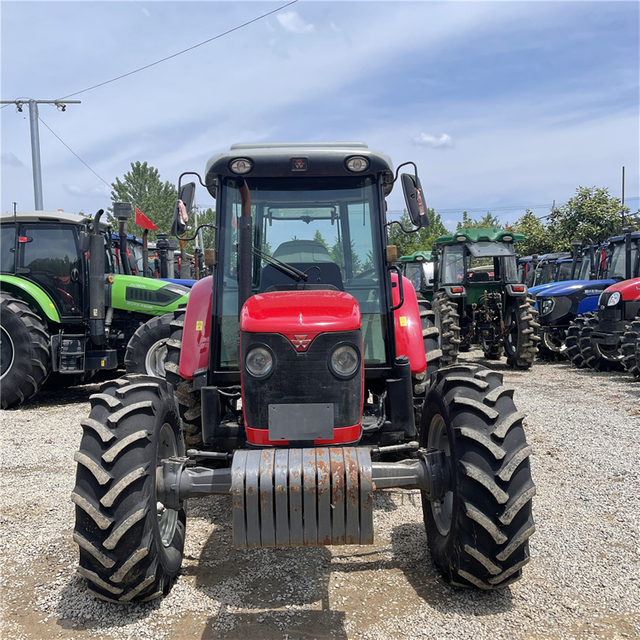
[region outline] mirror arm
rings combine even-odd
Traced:
[[[209,223],[203,223],[197,227],[193,236],[191,237],[181,237],[177,236],[178,240],[187,242],[192,241],[195,239],[198,234],[199,230],[206,227],[206,228],[217,229],[217,225],[216,225]]]
[[[401,222],[397,221],[390,221],[384,224],[385,227],[389,227],[394,224],[400,226],[401,230],[406,234],[411,234],[419,232],[421,228],[418,228],[407,230],[402,226]]]
[[[396,172],[395,176],[393,180],[393,185],[397,181],[399,176],[399,172],[401,168],[408,165],[412,165],[414,169],[414,173],[416,178],[418,178],[418,174],[417,165],[412,161],[408,161],[406,162],[401,164],[396,168]]]

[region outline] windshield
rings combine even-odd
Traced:
[[[614,279],[624,279],[626,271],[626,259],[625,242],[620,242],[613,245],[611,256],[607,272],[607,278]],[[638,243],[634,242],[631,246],[631,256],[630,256],[632,268],[636,263],[636,258],[638,250]]]
[[[295,274],[285,274],[273,262],[284,263],[307,275],[307,284],[327,286],[346,291],[355,297],[361,308],[366,364],[382,364],[386,360],[383,329],[382,265],[377,257],[383,254],[373,222],[379,214],[377,199],[378,188],[373,178],[349,178],[247,179],[250,191],[254,255],[252,263],[252,287],[254,293],[293,287],[297,283]],[[223,271],[221,368],[236,368],[238,331],[237,228],[241,210],[240,194],[233,179],[226,179],[223,183],[221,206],[224,219],[221,237],[221,266]]]
[[[442,283],[446,285],[454,285],[464,283],[471,284],[483,282],[496,282],[519,283],[519,278],[516,257],[511,247],[496,247],[495,243],[490,247],[478,247],[481,243],[473,244],[468,242],[466,256],[463,244],[445,246],[443,250],[442,271]]]
[[[582,259],[582,263],[581,261],[579,272],[576,279],[585,280],[590,279],[591,258],[589,253],[584,253]]]

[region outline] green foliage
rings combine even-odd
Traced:
[[[607,188],[587,187],[578,187],[575,196],[569,200],[566,204],[552,210],[549,220],[548,228],[555,251],[570,250],[570,243],[572,239],[578,239],[585,245],[591,242],[601,242],[612,236],[620,234],[623,225],[622,220],[623,209],[619,198],[610,196]],[[627,215],[629,211],[628,207],[624,207],[624,214]]]
[[[422,228],[415,233],[405,233],[398,224],[393,224],[388,227],[388,245],[397,245],[397,250],[398,256],[409,255],[415,251],[422,250],[431,250],[434,240],[441,236],[449,233],[442,222],[440,214],[436,214],[433,209],[428,209],[430,222],[430,226]],[[400,223],[405,230],[413,229],[408,213],[405,211],[400,218]]]
[[[526,237],[525,241],[517,243],[514,248],[518,254],[525,256],[535,254],[541,254],[548,253],[553,251],[553,240],[549,231],[542,221],[533,214],[528,208],[525,214],[512,226],[508,227],[509,230],[523,234]]]
[[[479,220],[473,220],[465,210],[462,215],[462,221],[457,223],[456,230],[462,229],[479,228],[490,228],[494,227],[501,228],[503,227],[498,218],[489,212]]]
[[[171,225],[175,203],[177,199],[177,189],[171,182],[161,182],[158,170],[144,162],[131,163],[131,170],[124,175],[121,181],[118,177],[112,185],[111,202],[131,202],[133,214],[127,225],[127,232],[142,238],[143,228],[135,224],[135,206],[154,223],[160,232],[170,233]],[[156,231],[149,231],[149,240],[156,240]],[[108,214],[109,221],[114,222],[113,216]],[[117,230],[117,220],[113,227]]]

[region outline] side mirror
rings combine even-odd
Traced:
[[[412,224],[418,228],[429,226],[429,218],[420,181],[418,177],[410,174],[401,174],[402,186],[408,211]]]
[[[178,199],[174,208],[174,212],[171,231],[172,235],[179,237],[185,234],[189,221],[189,215],[192,209],[194,200],[196,186],[194,182],[190,182],[180,187]]]

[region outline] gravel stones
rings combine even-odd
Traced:
[[[375,493],[375,544],[368,546],[236,551],[231,544],[231,504],[226,496],[213,496],[189,503],[185,557],[179,579],[168,597],[143,605],[120,606],[92,599],[77,572],[77,548],[72,539],[75,509],[69,498],[76,477],[73,456],[81,439],[80,421],[89,414],[89,397],[99,386],[90,384],[60,392],[42,392],[34,404],[0,413],[1,491],[0,536],[2,602],[0,636],[8,638],[136,638],[354,638],[371,639],[410,638],[528,639],[533,638],[640,638],[640,384],[629,375],[570,369],[566,363],[535,363],[529,372],[513,371],[502,362],[487,362],[478,349],[459,357],[503,372],[506,385],[514,388],[516,407],[526,414],[525,429],[532,448],[532,474],[538,488],[533,507],[537,531],[531,539],[531,562],[525,567],[522,580],[502,591],[488,593],[446,586],[431,561],[426,544],[419,493],[391,490]]]

